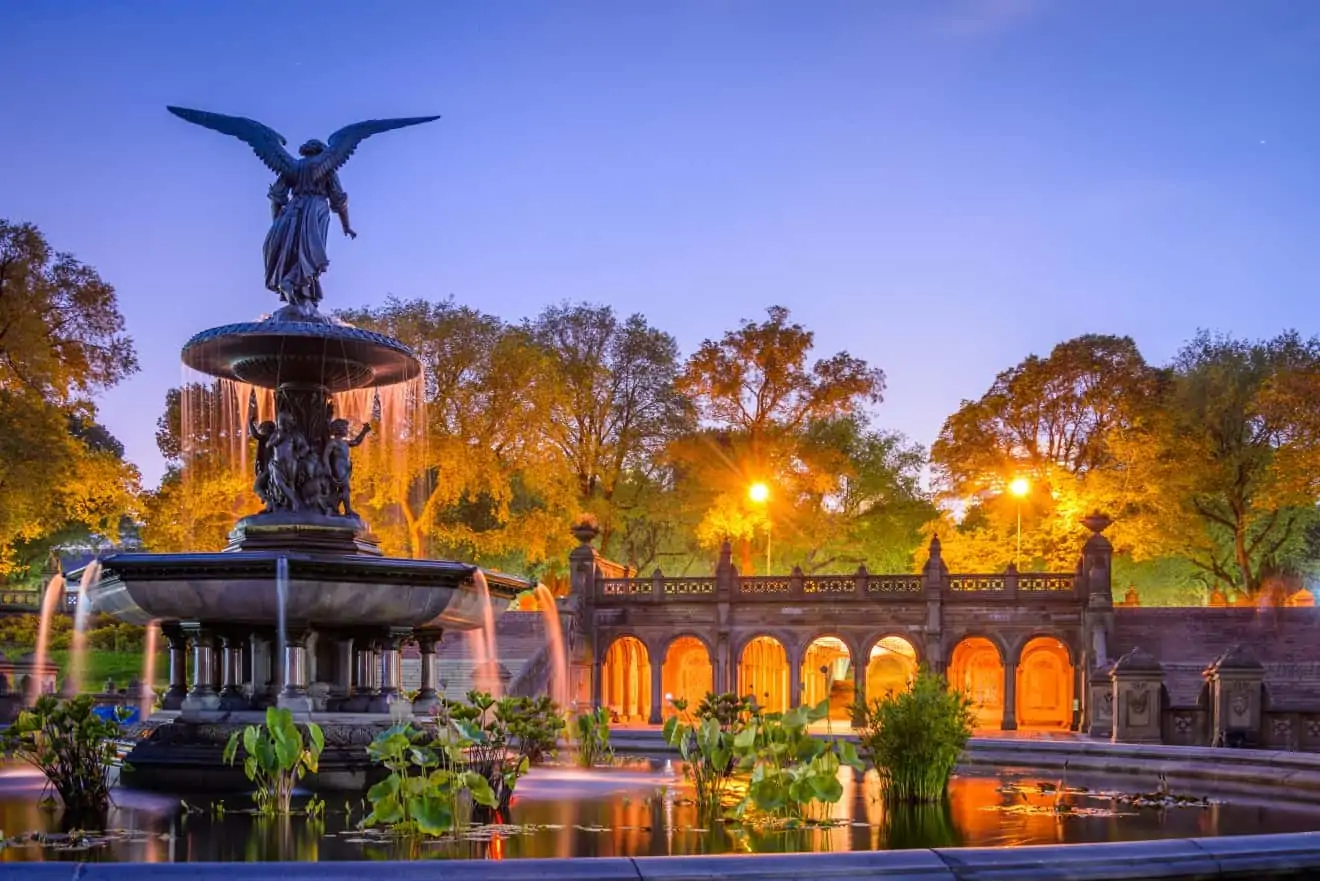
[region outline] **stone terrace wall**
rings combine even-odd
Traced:
[[[1265,709],[1258,741],[1261,745],[1287,749],[1320,750],[1320,608],[1122,608],[1115,608],[1109,649],[1112,658],[1138,647],[1152,654],[1162,664],[1166,701],[1162,739],[1167,743],[1190,745],[1212,742],[1203,670],[1232,645],[1244,645],[1264,667]]]

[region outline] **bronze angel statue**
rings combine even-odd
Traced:
[[[272,205],[273,221],[263,246],[266,286],[288,304],[274,316],[286,320],[321,321],[318,305],[322,298],[320,276],[328,266],[326,247],[331,211],[339,218],[345,236],[357,237],[349,222],[348,199],[336,174],[364,139],[374,134],[434,121],[438,116],[363,121],[343,127],[329,137],[328,142],[312,139],[300,146],[297,159],[285,150],[286,139],[269,127],[251,119],[171,106],[166,109],[187,121],[244,140],[277,178],[267,193]]]

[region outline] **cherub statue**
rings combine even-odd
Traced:
[[[268,491],[278,494],[282,506],[298,512],[301,508],[301,500],[296,490],[299,468],[299,457],[307,442],[296,426],[291,415],[287,413],[278,413],[275,429],[268,441],[270,452],[266,471]]]
[[[348,420],[340,418],[332,421],[329,427],[329,435],[324,454],[325,469],[330,483],[330,497],[331,513],[339,513],[339,509],[342,504],[343,516],[354,516],[350,499],[350,486],[352,470],[350,448],[360,445],[370,430],[370,424],[364,424],[357,436],[351,440],[347,439],[349,424]]]
[[[296,159],[285,150],[286,139],[272,129],[252,119],[170,106],[168,110],[186,121],[239,138],[251,146],[260,160],[278,176],[267,194],[272,204],[273,222],[264,242],[265,284],[288,305],[274,315],[283,320],[324,321],[317,308],[323,294],[319,278],[328,266],[326,251],[330,212],[337,214],[346,237],[357,237],[349,222],[347,197],[336,174],[364,139],[374,134],[433,121],[439,116],[364,121],[340,128],[327,141],[309,140],[300,147]]]
[[[255,416],[249,419],[248,433],[257,440],[257,446],[254,467],[254,483],[253,490],[265,505],[264,513],[272,512],[278,505],[278,497],[270,479],[271,439],[276,431],[275,423],[269,420],[257,423]]]

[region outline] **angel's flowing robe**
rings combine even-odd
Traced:
[[[315,163],[302,159],[291,173],[281,175],[270,188],[269,197],[278,211],[265,240],[263,248],[267,289],[281,294],[281,299],[292,304],[309,304],[314,306],[322,299],[318,276],[328,268],[326,246],[331,212],[339,213],[346,206],[347,197],[335,172],[330,172],[319,180],[315,178]]]

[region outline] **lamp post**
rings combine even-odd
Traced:
[[[1021,515],[1022,499],[1030,492],[1030,483],[1026,478],[1020,476],[1013,479],[1008,485],[1009,493],[1016,498],[1017,536],[1017,545],[1015,567],[1020,567],[1022,530],[1021,529]]]
[[[768,503],[770,496],[770,490],[766,483],[758,481],[749,486],[749,498],[754,504],[766,506],[766,520],[767,534],[765,575],[769,576],[771,567],[772,533],[772,524],[768,509]]]

